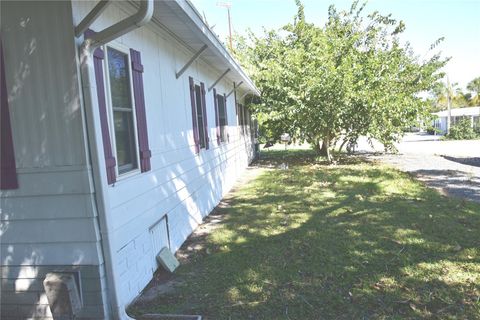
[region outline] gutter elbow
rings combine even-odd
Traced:
[[[147,24],[151,19],[153,15],[154,9],[154,0],[141,0],[140,5],[138,12],[129,17],[124,19],[97,33],[89,37],[85,42],[89,41],[91,43],[84,44],[92,51],[96,48],[113,40],[135,29],[143,26]]]
[[[138,17],[138,21],[134,22],[137,27],[141,27],[147,24],[151,19],[153,15],[154,9],[154,0],[142,0],[140,6],[139,10],[135,17]]]

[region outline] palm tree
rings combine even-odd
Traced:
[[[467,90],[475,94],[475,97],[472,97],[470,101],[472,102],[472,105],[479,104],[480,104],[480,77],[478,77],[474,79],[467,84]]]

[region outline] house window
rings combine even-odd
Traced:
[[[130,59],[128,51],[122,51],[109,46],[106,48],[107,54],[106,56],[108,88],[110,92],[109,97],[111,116],[110,122],[113,129],[113,143],[116,153],[119,174],[123,174],[138,168],[138,157],[136,137],[135,117],[135,113],[132,95],[132,89],[130,69]]]
[[[206,144],[205,125],[204,120],[205,122],[205,117],[203,113],[202,102],[202,93],[200,85],[195,85],[195,103],[196,105],[197,125],[199,141],[200,148],[205,148]]]
[[[242,130],[243,132],[244,118],[244,108],[242,104],[238,104],[238,111],[239,109],[238,116],[238,123]]]
[[[474,116],[473,119],[473,124],[474,128],[479,128],[480,130],[480,116]]]
[[[250,117],[249,112],[245,106],[241,104],[239,104],[240,110],[240,125],[242,129],[242,133],[245,134],[247,130],[247,128],[246,127],[250,125],[249,121]]]
[[[220,141],[224,143],[227,139],[227,132],[226,130],[228,122],[227,121],[227,115],[226,111],[225,98],[223,95],[217,94],[216,99],[217,99],[218,113],[218,118],[220,130]]]

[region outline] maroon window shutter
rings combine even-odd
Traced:
[[[243,105],[239,103],[238,106],[239,111],[238,114],[238,125],[241,126],[243,125]]]
[[[236,115],[238,115],[238,107],[237,98],[236,91],[234,91],[234,103],[235,107]]]
[[[228,125],[228,115],[227,108],[228,110],[227,103],[227,98],[225,93],[223,97],[224,98],[224,102],[225,122],[225,132],[227,140],[227,142],[229,142]]]
[[[6,81],[4,57],[2,44],[0,39],[0,106],[0,189],[18,189],[18,184],[14,152],[13,140],[10,121]]]
[[[94,69],[97,89],[97,96],[100,120],[105,163],[106,167],[107,181],[108,184],[112,184],[116,182],[116,174],[115,169],[116,163],[116,159],[113,155],[112,147],[110,137],[108,121],[107,110],[105,95],[104,76],[103,69],[104,51],[98,47],[93,54]],[[88,29],[84,35],[87,37],[95,33],[93,30]]]
[[[242,133],[244,133],[245,119],[245,110],[243,105],[244,104],[240,105],[241,122],[241,127]]]
[[[116,171],[115,173],[116,160],[113,155],[112,148],[109,131],[106,102],[104,82],[103,67],[104,53],[102,49],[98,48],[94,52],[93,56],[97,90],[97,95],[100,118],[103,145],[106,168],[108,184],[112,184],[116,182]]]
[[[242,125],[242,104],[238,103],[238,108],[237,121],[237,125],[240,126]]]
[[[196,107],[195,102],[195,94],[194,81],[192,77],[189,77],[190,96],[191,100],[192,118],[193,133],[195,146],[195,153],[199,153],[200,149],[199,140],[198,130],[197,119]]]
[[[228,110],[227,105],[227,98],[225,93],[223,97],[224,98],[225,114],[225,124],[228,125],[228,115],[227,108]]]
[[[205,147],[208,151],[209,147],[209,135],[207,115],[206,108],[206,100],[205,96],[206,94],[205,90],[205,86],[203,82],[201,84],[201,94],[202,94],[201,98],[202,104],[203,122],[204,126],[205,142]]]
[[[217,98],[216,89],[213,89],[214,104],[215,112],[215,119],[216,129],[217,143],[220,144],[221,142],[220,124],[219,117],[218,103]]]
[[[137,132],[139,148],[141,172],[151,171],[151,165],[150,160],[151,156],[151,152],[149,148],[148,135],[146,116],[144,92],[143,79],[143,73],[144,69],[141,60],[141,56],[140,52],[130,48],[132,71],[132,75],[135,106],[137,126]]]

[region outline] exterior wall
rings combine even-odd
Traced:
[[[170,247],[174,253],[206,215],[214,208],[253,158],[253,150],[249,127],[243,135],[238,127],[233,94],[227,99],[229,142],[217,145],[213,93],[207,91],[206,98],[210,144],[210,150],[202,149],[197,156],[194,150],[188,76],[205,83],[207,87],[220,75],[212,72],[212,68],[199,59],[177,80],[174,72],[179,70],[193,54],[163,30],[151,24],[131,32],[115,41],[121,45],[141,51],[142,59],[149,144],[152,152],[151,164],[152,170],[124,178],[120,177],[115,184],[108,187],[108,198],[111,232],[108,237],[116,252],[112,259],[118,275],[114,282],[119,285],[123,308],[132,301],[151,279],[153,273],[157,267],[150,228],[167,215]],[[92,30],[99,30],[126,16],[122,8],[111,5],[92,26]],[[92,3],[78,1],[73,3],[74,21],[78,22],[92,7]],[[233,84],[224,80],[215,87],[220,95],[231,91]]]
[[[451,126],[455,125],[459,121],[463,119],[469,119],[473,128],[476,128],[480,126],[480,105],[475,107],[453,108],[451,110]],[[432,121],[432,125],[438,129],[443,133],[447,133],[448,120],[447,122],[448,116],[448,110],[444,110],[439,112],[433,113],[432,115],[438,118]]]
[[[473,128],[475,128],[479,126],[480,120],[479,122],[480,116],[476,116],[466,115],[464,116],[452,116],[451,119],[451,126],[453,126],[460,121],[464,119],[469,119]],[[441,133],[446,133],[447,131],[448,124],[447,117],[439,117],[438,119],[434,120],[434,126],[440,130],[441,130]]]
[[[440,133],[446,133],[447,127],[447,118],[445,117],[440,117],[437,119],[433,120],[433,126],[439,130],[442,132]]]
[[[101,244],[101,227],[98,222],[87,142],[78,69],[78,57],[73,28],[96,2],[80,1],[72,3],[65,1],[19,1],[15,2],[1,1],[1,25],[3,46],[6,63],[6,74],[19,190],[0,190],[0,253],[1,267],[0,319],[51,318],[42,284],[46,273],[54,271],[80,271],[84,306],[78,319],[100,319],[109,317],[106,277]],[[207,92],[206,99],[211,149],[195,154],[194,149],[188,80],[189,75],[209,86],[219,76],[200,59],[177,81],[174,74],[191,56],[190,52],[163,30],[151,24],[117,39],[120,44],[142,52],[148,133],[152,155],[152,171],[121,179],[108,188],[107,200],[111,227],[108,238],[115,250],[113,264],[119,276],[114,279],[121,296],[122,309],[145,287],[156,267],[151,227],[164,217],[168,218],[169,246],[174,253],[192,231],[216,205],[253,158],[253,147],[249,129],[238,129],[233,94],[227,100],[229,142],[218,146],[216,141],[215,116],[212,92]],[[114,4],[107,9],[92,29],[98,30],[125,16],[125,12]],[[225,80],[216,86],[217,94],[229,93],[233,83]]]
[[[103,310],[105,306],[103,302],[107,292],[100,279],[105,279],[104,269],[94,265],[82,265],[78,266],[66,265],[62,266],[56,265],[37,265],[35,266],[24,265],[20,266],[10,266],[7,268],[2,268],[2,274],[18,274],[19,276],[7,278],[2,278],[1,310],[0,315],[2,320],[19,319],[53,319],[48,303],[42,283],[47,273],[54,270],[69,271],[76,271],[80,273],[82,286],[83,307],[80,313],[76,319],[102,319],[106,316]]]
[[[105,279],[95,207],[85,138],[72,19],[71,4],[65,1],[33,2],[19,1],[13,2],[1,1],[1,21],[2,39],[5,58],[7,89],[19,185],[18,190],[0,190],[0,255],[1,267],[0,319],[47,318],[51,316],[42,285],[46,273],[58,270],[80,270],[85,305],[80,318],[104,318]]]

